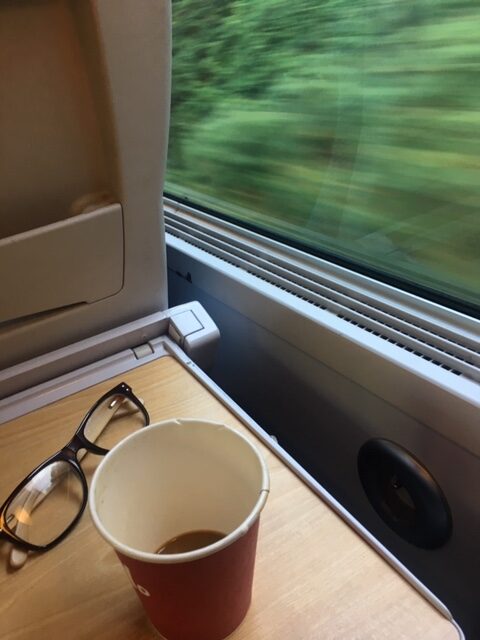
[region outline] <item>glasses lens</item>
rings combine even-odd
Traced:
[[[74,466],[65,461],[56,461],[43,468],[21,489],[12,498],[5,512],[5,519],[8,529],[19,538],[28,543],[40,546],[46,545],[58,538],[68,527],[80,511],[83,503],[84,489],[79,475]]]
[[[107,449],[111,449],[123,439],[135,431],[146,425],[146,420],[142,411],[130,400],[125,395],[119,394],[113,394],[103,401],[90,416],[84,428],[83,434],[88,441],[101,447]]]

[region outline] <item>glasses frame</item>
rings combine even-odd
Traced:
[[[70,441],[61,449],[39,465],[24,478],[4,502],[0,509],[0,539],[5,539],[29,551],[47,551],[63,541],[76,525],[83,514],[88,500],[88,483],[78,460],[78,452],[83,449],[97,455],[106,455],[109,450],[94,444],[85,437],[84,431],[92,415],[103,402],[112,396],[121,395],[133,403],[141,412],[145,419],[145,427],[151,422],[148,412],[141,401],[136,397],[132,390],[125,382],[121,382],[97,400],[84,417]],[[39,473],[45,468],[57,461],[62,461],[72,465],[81,482],[83,492],[82,503],[78,513],[69,525],[57,538],[45,545],[36,545],[19,538],[14,532],[9,529],[5,516],[7,510],[14,499],[27,484]]]

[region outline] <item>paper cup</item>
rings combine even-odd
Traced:
[[[223,425],[206,421],[180,419],[155,424],[134,433],[109,452],[96,470],[91,486],[89,504],[94,524],[102,536],[112,545],[125,568],[150,620],[163,637],[169,640],[221,640],[230,634],[243,620],[250,605],[259,517],[268,495],[269,481],[266,464],[256,448],[243,435]],[[166,542],[189,531],[221,531],[225,536],[211,545],[184,553],[166,554],[154,553]]]

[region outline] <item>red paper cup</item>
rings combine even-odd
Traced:
[[[266,464],[257,449],[241,434],[223,425],[206,421],[178,419],[159,423],[142,429],[124,440],[108,454],[96,470],[90,491],[89,504],[94,524],[102,536],[112,545],[125,568],[151,622],[167,640],[221,640],[230,634],[243,620],[250,605],[259,517],[268,495],[269,481]],[[208,546],[182,553],[158,554],[157,550],[170,539],[186,533],[207,530],[222,532],[224,537]]]

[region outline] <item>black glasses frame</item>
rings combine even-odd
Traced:
[[[90,409],[84,417],[70,441],[60,450],[51,456],[34,469],[14,490],[0,508],[0,539],[5,539],[27,550],[34,551],[47,551],[61,542],[69,534],[79,521],[85,509],[88,498],[88,486],[85,475],[77,458],[79,451],[83,449],[97,455],[106,455],[109,450],[98,446],[88,440],[84,433],[86,425],[97,408],[110,397],[121,395],[133,403],[141,412],[145,419],[145,427],[151,422],[148,412],[141,401],[136,397],[132,390],[126,383],[122,382],[103,395]],[[14,532],[10,530],[6,521],[5,514],[11,503],[24,487],[39,473],[45,468],[57,461],[62,461],[71,465],[81,481],[83,492],[82,504],[77,515],[64,531],[52,541],[45,545],[36,545],[19,538]]]

